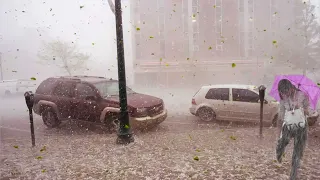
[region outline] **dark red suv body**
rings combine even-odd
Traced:
[[[114,124],[117,119],[119,110],[118,81],[94,76],[72,76],[68,77],[59,77],[49,78],[43,81],[36,90],[34,100],[34,109],[35,113],[41,115],[45,124],[49,127],[54,127],[59,125],[62,119],[77,119],[103,123],[108,124]],[[159,124],[167,118],[167,112],[164,106],[163,100],[153,96],[137,93],[128,88],[127,87],[128,108],[131,126],[146,126]]]

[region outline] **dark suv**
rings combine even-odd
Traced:
[[[119,103],[118,88],[118,81],[102,77],[88,76],[69,76],[67,77],[55,77],[46,79],[40,84],[35,93],[34,102],[34,112],[39,115],[41,115],[45,125],[51,128],[59,125],[63,119],[76,119],[102,123],[110,127],[118,126]],[[164,121],[167,116],[167,112],[164,106],[163,100],[153,96],[137,93],[127,87],[128,106],[128,110],[130,118],[130,123],[131,127],[145,128],[156,125]]]

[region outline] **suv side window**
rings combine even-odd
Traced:
[[[89,96],[93,96],[96,97],[97,95],[97,94],[94,89],[87,84],[79,83],[76,86],[75,90],[75,94],[77,98],[84,99]]]
[[[239,89],[233,88],[232,91],[233,101],[247,102],[258,103],[259,97],[259,95],[255,93],[250,90],[246,89]]]
[[[54,89],[53,94],[53,95],[63,97],[68,97],[72,98],[73,96],[73,84],[69,82],[58,82],[58,83]]]
[[[221,100],[227,100],[228,102],[229,98],[229,88],[214,88],[210,89],[207,93],[205,97],[206,99]]]

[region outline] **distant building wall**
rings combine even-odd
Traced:
[[[243,65],[232,70],[239,69],[238,75],[238,79],[248,80],[247,76],[241,74],[240,72],[250,71],[260,68],[258,64],[263,64],[260,57],[270,57],[272,49],[272,40],[275,35],[280,22],[278,17],[276,16],[279,4],[277,0],[266,0],[257,2],[253,0],[158,0],[152,1],[148,0],[132,0],[132,21],[135,27],[133,44],[134,52],[134,62],[133,66],[135,79],[135,83],[149,84],[148,82],[164,84],[169,81],[173,81],[173,77],[183,77],[188,80],[187,76],[193,77],[195,73],[199,74],[199,80],[195,80],[195,82],[209,83],[209,81],[203,81],[200,79],[210,79],[211,74],[215,74],[216,77],[224,72],[222,67],[230,68],[232,61]],[[229,79],[225,81],[236,81],[232,76],[227,76],[221,79]],[[203,62],[208,70],[200,67],[199,63]],[[222,78],[215,78],[219,80]]]

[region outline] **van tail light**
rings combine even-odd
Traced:
[[[192,105],[196,105],[196,102],[194,98],[192,100]]]

